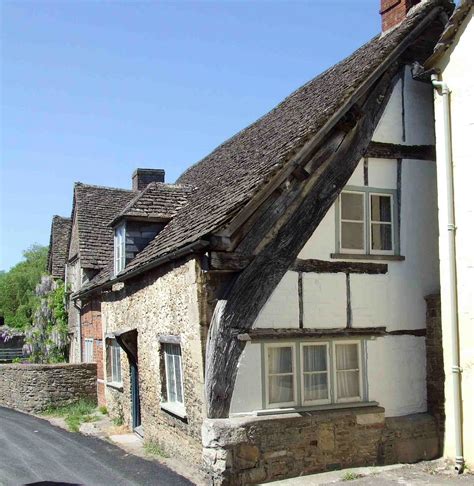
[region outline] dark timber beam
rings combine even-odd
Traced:
[[[347,182],[366,150],[388,99],[393,89],[393,79],[399,66],[394,64],[374,85],[361,106],[361,116],[353,129],[343,136],[327,157],[315,164],[310,176],[304,183],[300,183],[300,192],[289,205],[281,204],[287,210],[283,213],[277,209],[272,215],[274,219],[269,235],[262,234],[265,242],[257,247],[258,252],[252,262],[237,277],[227,293],[227,299],[219,300],[214,310],[209,331],[206,356],[205,388],[208,418],[223,418],[228,416],[237,372],[237,364],[246,343],[238,340],[238,335],[249,331],[262,308],[303,247],[335,200],[341,189]],[[278,224],[282,218],[285,224]],[[262,225],[269,222],[261,220]],[[285,192],[280,197],[285,198]]]
[[[369,274],[385,274],[388,270],[387,264],[352,262],[336,262],[313,259],[296,259],[294,263],[291,265],[290,270],[298,272],[315,273],[346,273]]]
[[[364,155],[365,157],[395,159],[411,159],[436,161],[436,151],[434,145],[404,145],[376,142],[371,142],[368,147]]]
[[[251,258],[242,255],[238,253],[214,252],[210,252],[208,262],[210,270],[214,270],[227,271],[233,272],[240,271],[247,267],[251,261]]]

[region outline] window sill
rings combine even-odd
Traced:
[[[186,412],[184,406],[182,406],[169,402],[163,402],[160,404],[160,408],[165,411],[170,413],[180,418],[185,419],[187,418]]]
[[[361,402],[341,403],[322,405],[306,406],[286,408],[258,410],[253,412],[232,414],[232,416],[257,416],[278,415],[294,413],[298,413],[320,411],[333,411],[357,408],[378,407],[380,403],[373,401],[369,402]]]
[[[331,253],[329,257],[333,259],[352,260],[364,260],[387,261],[404,261],[406,256],[398,255],[391,255],[369,254],[363,254],[341,253]]]
[[[114,389],[118,391],[124,392],[123,391],[123,383],[113,382],[106,382],[106,386]]]

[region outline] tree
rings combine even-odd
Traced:
[[[41,280],[41,276],[46,273],[48,247],[35,244],[22,253],[24,260],[19,263],[6,272],[0,274],[0,316],[4,316],[4,323],[13,328],[24,329],[31,324],[38,300],[38,298],[35,294],[35,289],[37,285]]]

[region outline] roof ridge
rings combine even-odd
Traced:
[[[75,183],[74,181],[74,188],[79,187],[87,187],[101,189],[111,190],[127,192],[136,192],[135,190],[129,189],[119,188],[107,186],[97,185],[80,182],[76,181]]]

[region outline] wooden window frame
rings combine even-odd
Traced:
[[[362,365],[362,348],[360,340],[337,340],[333,342],[333,353],[332,351],[333,358],[332,362],[333,374],[333,381],[334,385],[333,389],[334,403],[349,403],[362,402],[364,393],[363,386],[363,375],[364,371]],[[337,379],[336,352],[336,345],[349,345],[351,344],[356,344],[358,353],[358,363],[359,383],[359,396],[355,397],[351,397],[339,398],[337,394],[337,387],[338,383]],[[342,371],[353,371],[351,370],[339,370]]]
[[[301,402],[302,406],[321,405],[330,404],[331,402],[332,379],[331,366],[330,345],[330,341],[309,341],[300,343],[300,368],[299,372],[301,383]],[[328,382],[328,399],[312,400],[305,400],[305,393],[304,374],[314,374],[316,373],[320,373],[318,374],[326,373]],[[327,368],[325,372],[305,372],[304,369],[304,347],[309,347],[311,346],[324,346],[326,349],[326,358]]]
[[[125,267],[126,259],[126,226],[124,222],[115,228],[114,233],[114,274],[116,275],[122,271]]]
[[[181,343],[173,339],[168,341],[161,341],[161,359],[163,360],[164,378],[162,381],[162,386],[165,385],[166,395],[166,401],[164,398],[163,387],[160,402],[160,407],[182,418],[186,418],[184,379],[184,373],[182,355],[182,348]],[[167,354],[169,354],[166,350],[167,345],[177,346],[180,352],[179,357],[179,370],[181,377],[181,392],[182,402],[169,400],[170,380],[170,372],[168,365]],[[176,378],[175,383],[176,385]]]
[[[118,343],[115,338],[106,338],[106,376],[107,384],[118,387],[123,387],[123,380],[121,362],[121,349]],[[114,374],[114,369],[119,372]]]
[[[95,362],[94,359],[94,339],[92,338],[84,338],[84,362],[87,363],[91,363]],[[91,346],[91,354],[89,359],[86,359],[87,351],[87,344],[90,344]]]
[[[366,204],[367,195],[365,191],[353,189],[348,190],[343,190],[338,197],[339,205],[339,249],[340,253],[366,254],[367,250],[367,202]],[[363,203],[362,205],[363,209],[363,213],[362,220],[343,220],[342,215],[342,193],[347,194],[357,194],[362,196]],[[342,243],[342,227],[343,223],[351,223],[362,224],[363,230],[363,249],[357,249],[343,248]]]

